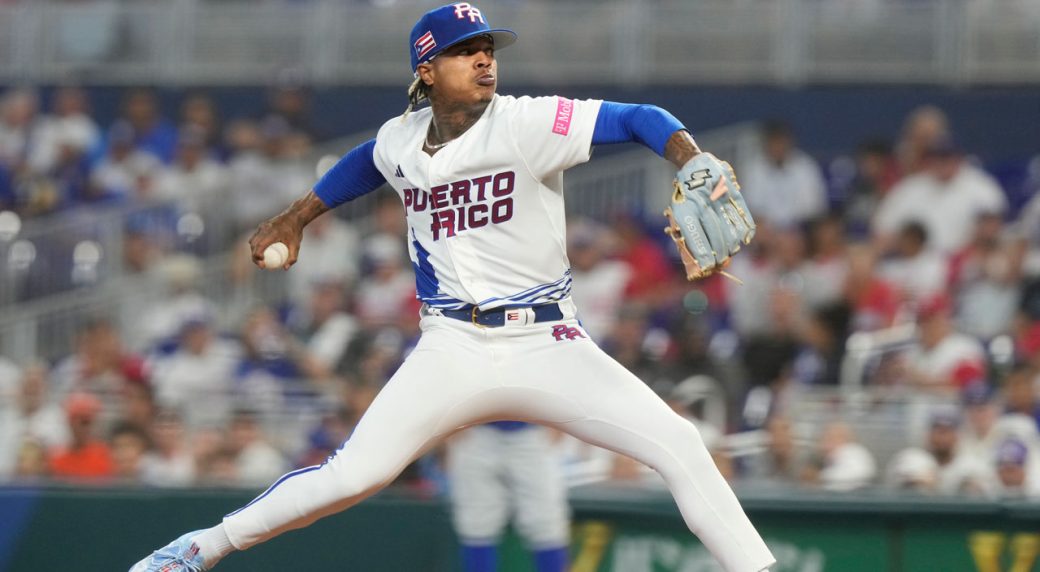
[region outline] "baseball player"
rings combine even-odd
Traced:
[[[671,198],[669,233],[674,237],[691,279],[719,271],[752,235],[754,227],[729,166],[700,151],[688,131],[671,115],[657,107],[555,97],[510,97],[496,94],[498,68],[495,53],[517,39],[511,30],[491,28],[478,7],[461,1],[424,14],[413,28],[408,46],[414,77],[405,114],[385,122],[375,138],[347,153],[306,195],[260,226],[250,241],[254,261],[262,267],[265,248],[279,241],[288,246],[287,270],[297,259],[303,227],[318,215],[387,183],[401,196],[406,212],[409,250],[421,303],[421,339],[369,408],[351,436],[325,463],[286,473],[257,498],[208,529],[187,533],[133,566],[132,571],[207,571],[224,557],[353,506],[383,488],[414,459],[462,427],[497,420],[527,421],[551,426],[591,443],[631,457],[659,471],[673,494],[686,523],[728,572],[759,572],[776,561],[715,466],[695,427],[670,409],[649,387],[603,352],[582,329],[569,295],[571,282],[566,250],[562,172],[589,159],[592,145],[638,141],[679,168]],[[413,111],[425,99],[431,106]]]
[[[569,539],[569,508],[566,495],[566,487],[559,460],[555,454],[546,428],[517,421],[500,421],[470,428],[453,437],[449,442],[447,461],[454,526],[462,544],[463,572],[494,572],[497,568],[497,545],[512,513],[516,528],[531,550],[537,572],[565,572],[567,565],[567,547]]]

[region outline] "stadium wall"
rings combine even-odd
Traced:
[[[883,572],[1003,570],[1026,572],[1039,570],[1040,536],[1036,529],[1040,507],[1011,503],[967,502],[954,499],[901,499],[860,494],[833,495],[798,493],[779,496],[741,495],[744,504],[781,563],[776,572]],[[1,489],[0,504],[0,572],[34,572],[74,568],[78,570],[122,570],[139,557],[144,547],[159,546],[175,533],[217,521],[227,509],[247,503],[251,495],[240,491],[157,491]],[[456,547],[446,508],[440,501],[386,492],[346,512],[318,522],[304,532],[292,533],[224,561],[220,570],[230,572],[353,570],[369,572],[448,572],[458,569]],[[575,516],[571,572],[673,572],[716,569],[704,548],[686,531],[671,498],[662,491],[626,489],[579,491],[572,498]],[[520,542],[511,535],[504,546],[502,572],[530,572],[530,564]]]

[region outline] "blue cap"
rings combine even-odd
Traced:
[[[480,35],[486,34],[492,36],[496,50],[514,43],[517,36],[513,31],[506,29],[491,29],[479,8],[467,2],[461,2],[440,7],[425,13],[414,26],[410,35],[411,66],[414,73],[419,64],[428,62],[447,47]]]
[[[1015,439],[1008,439],[1001,443],[997,452],[997,464],[1000,465],[1008,464],[1020,466],[1024,465],[1028,454],[1028,447],[1023,443]]]
[[[983,381],[979,381],[966,386],[961,392],[962,403],[967,406],[983,405],[992,402],[995,396],[995,392],[989,384]]]

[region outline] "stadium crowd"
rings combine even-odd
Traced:
[[[957,139],[941,109],[915,110],[893,142],[870,142],[824,168],[800,148],[790,125],[773,121],[763,124],[761,152],[736,168],[759,226],[757,238],[729,269],[744,285],[717,276],[691,286],[683,281],[658,221],[620,211],[607,220],[571,219],[568,237],[576,300],[589,335],[699,427],[725,474],[736,482],[846,490],[876,486],[927,493],[1040,497],[1040,195],[1019,206]],[[14,355],[0,361],[0,480],[160,486],[263,486],[291,468],[319,463],[335,451],[418,338],[418,310],[400,202],[384,189],[363,226],[330,213],[306,228],[302,258],[286,276],[286,298],[275,306],[249,302],[229,314],[228,302],[202,294],[199,253],[179,250],[127,221],[124,269],[156,275],[170,294],[155,304],[123,308],[120,315],[83,317],[73,353],[51,363]],[[92,117],[86,92],[70,86],[55,91],[45,114],[32,90],[11,89],[0,100],[0,206],[30,221],[100,203],[171,203],[189,211],[216,197],[227,205],[237,237],[296,198],[314,179],[300,160],[316,136],[307,118],[305,93],[292,89],[278,91],[265,117],[226,121],[203,92],[186,96],[173,123],[149,90],[128,90],[120,118],[103,129]],[[884,417],[899,408],[920,430],[895,451],[883,451],[849,419],[802,417],[808,396],[835,398],[851,384],[867,388],[869,415]],[[559,453],[574,482],[602,479],[647,480],[646,469],[560,436]],[[859,370],[844,368],[851,335],[912,331],[903,343],[873,353]],[[425,491],[444,484],[437,452],[409,467],[401,481]],[[226,276],[244,291],[258,276],[240,239]],[[1040,161],[1035,160],[1026,188],[1040,189]]]

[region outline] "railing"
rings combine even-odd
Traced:
[[[772,83],[784,85],[842,82],[931,83],[953,85],[968,83],[1040,83],[1040,9],[1034,0],[879,0],[871,3],[840,0],[715,0],[697,1],[572,0],[567,2],[486,0],[480,3],[495,25],[517,29],[522,40],[502,55],[507,82],[614,84]],[[385,7],[328,0],[305,2],[205,2],[200,0],[123,2],[96,0],[66,5],[42,0],[0,6],[0,79],[46,83],[66,81],[70,75],[92,84],[221,84],[266,83],[288,69],[301,81],[317,84],[396,85],[408,82],[407,36],[414,21],[434,2],[401,0]]]

